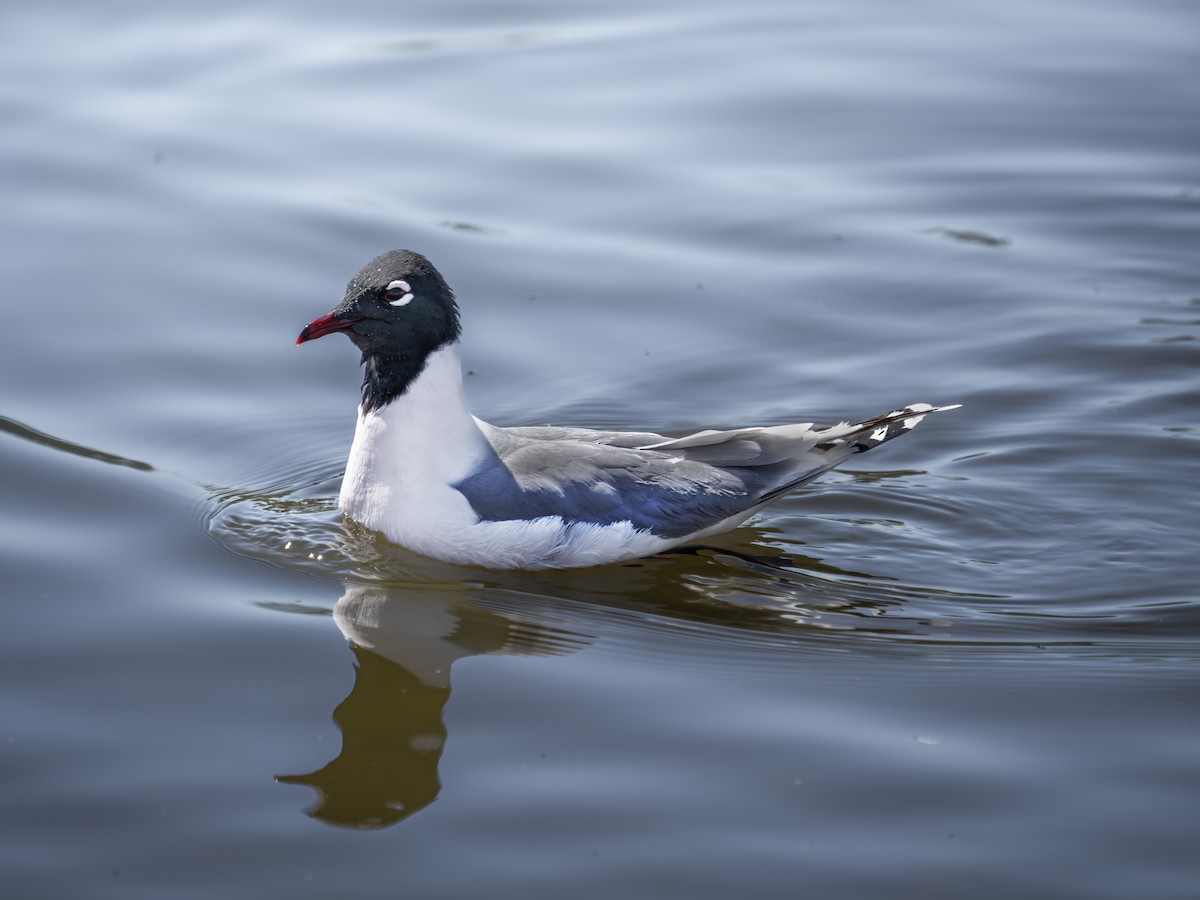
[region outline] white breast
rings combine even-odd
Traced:
[[[466,408],[462,390],[459,354],[455,344],[432,353],[423,371],[404,394],[380,409],[363,413],[361,407],[339,499],[341,511],[369,528],[380,531],[391,541],[428,553],[419,546],[426,535],[470,527],[477,518],[464,497],[451,486],[469,475],[491,449]]]

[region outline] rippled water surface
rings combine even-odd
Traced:
[[[5,325],[0,337],[0,557],[5,584],[0,642],[0,880],[11,897],[968,897],[1192,898],[1198,889],[1200,423],[1200,11],[1193,2],[923,3],[560,4],[29,5],[0,12],[0,209]],[[339,517],[335,502],[357,402],[356,353],[339,337],[295,349],[299,327],[336,304],[346,279],[373,254],[400,245],[429,254],[456,290],[464,311],[466,380],[473,408],[488,421],[665,430],[868,416],[913,401],[963,404],[705,546],[625,565],[534,575],[459,568],[409,555]]]

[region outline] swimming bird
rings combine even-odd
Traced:
[[[956,407],[917,403],[861,422],[819,426],[809,423],[703,431],[676,438],[648,432],[618,432],[562,427],[497,427],[472,416],[465,401],[460,360],[460,314],[453,292],[436,268],[422,254],[396,249],[371,260],[350,281],[339,306],[303,327],[297,345],[336,332],[345,333],[361,352],[364,374],[355,432],[340,492],[339,507],[348,518],[417,553],[452,563],[500,569],[541,569],[593,566],[651,555],[734,528],[770,503],[850,458],[911,430],[928,414]]]

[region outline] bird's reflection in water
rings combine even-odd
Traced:
[[[318,793],[309,815],[332,825],[378,829],[401,820],[435,801],[440,788],[438,766],[447,735],[441,716],[451,693],[450,672],[455,660],[478,654],[546,655],[564,653],[593,641],[680,627],[680,646],[692,642],[705,659],[757,657],[768,646],[784,647],[790,653],[837,634],[873,640],[930,640],[931,628],[920,609],[945,605],[953,596],[891,578],[844,570],[820,559],[782,553],[767,546],[750,529],[741,529],[719,546],[683,548],[668,555],[612,566],[554,572],[493,572],[438,563],[380,542],[371,534],[351,526],[343,550],[354,566],[346,575],[386,579],[372,584],[352,583],[334,608],[333,617],[356,656],[355,685],[332,715],[344,738],[341,753],[324,767],[307,775],[280,776],[280,782],[308,785]]]
[[[441,716],[451,693],[450,672],[455,660],[482,653],[541,655],[565,652],[587,640],[559,629],[492,613],[458,591],[451,593],[447,586],[428,586],[424,592],[352,585],[337,603],[333,617],[355,654],[355,683],[332,717],[342,734],[342,752],[325,766],[309,774],[276,776],[281,783],[307,785],[315,790],[318,798],[307,814],[327,824],[356,828],[381,828],[395,823],[434,802],[440,789],[438,768],[447,735]]]

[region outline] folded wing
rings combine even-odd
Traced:
[[[605,526],[624,521],[667,538],[684,537],[748,515],[774,499],[840,464],[851,455],[868,450],[914,428],[926,414],[953,408],[916,404],[859,423],[817,427],[810,423],[720,431],[708,430],[673,439],[650,433],[609,432],[559,428],[500,428],[480,422],[495,454],[456,486],[482,519],[496,521],[560,516],[565,520]]]

